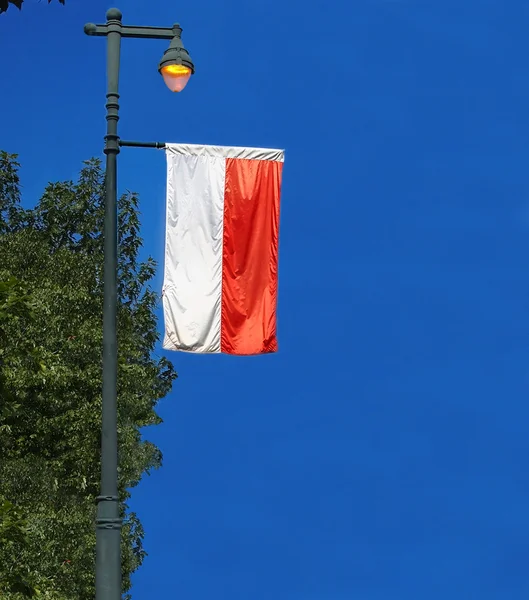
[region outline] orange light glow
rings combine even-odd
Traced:
[[[174,92],[179,92],[184,89],[188,82],[192,73],[190,68],[183,65],[175,64],[170,64],[162,67],[161,72],[164,81],[169,89]]]

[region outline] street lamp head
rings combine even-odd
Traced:
[[[159,64],[159,71],[169,89],[174,92],[181,92],[187,84],[191,76],[194,72],[194,65],[189,54],[182,44],[181,37],[182,28],[176,23],[173,28],[174,36],[169,47],[165,52]]]

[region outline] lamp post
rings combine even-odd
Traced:
[[[104,150],[106,157],[105,186],[104,256],[103,358],[102,421],[101,450],[101,483],[100,494],[97,498],[96,539],[96,600],[121,600],[121,560],[120,549],[122,520],[120,514],[118,490],[117,388],[117,278],[118,256],[117,221],[117,157],[121,146],[146,147],[164,147],[162,143],[123,142],[118,135],[119,105],[118,91],[121,38],[170,39],[171,43],[161,59],[158,69],[169,89],[174,92],[182,91],[194,71],[194,66],[181,41],[182,28],[177,24],[170,28],[126,26],[122,24],[122,14],[117,8],[108,9],[106,25],[87,24],[84,28],[85,34],[93,36],[107,36],[107,96],[106,108],[107,131]]]

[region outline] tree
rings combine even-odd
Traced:
[[[9,5],[11,4],[15,6],[20,10],[22,9],[22,5],[24,2],[24,0],[0,0],[0,14],[8,10]],[[65,4],[65,0],[58,0],[59,3],[63,5]],[[51,2],[51,0],[47,0],[49,5]]]
[[[26,597],[33,597],[40,591],[36,584],[37,578],[29,565],[21,560],[21,555],[29,546],[27,522],[23,512],[0,494],[0,560],[4,567],[0,584],[0,591]],[[19,407],[6,382],[5,372],[15,361],[28,359],[32,362],[38,361],[38,355],[28,342],[14,348],[10,352],[6,352],[9,340],[6,333],[8,321],[23,327],[25,322],[31,318],[31,306],[29,298],[21,288],[20,283],[12,277],[6,281],[0,281],[0,400],[0,423],[4,423],[10,418],[15,416]],[[6,424],[0,426],[0,435],[6,431]]]
[[[24,530],[8,547],[0,544],[0,597],[15,599],[36,589],[46,598],[62,600],[88,600],[94,596],[95,498],[99,490],[100,461],[103,271],[104,180],[99,160],[86,161],[77,182],[50,183],[35,209],[25,211],[21,206],[16,156],[0,152],[0,365],[2,404],[0,415],[0,496],[7,500],[5,512]],[[118,394],[120,461],[119,483],[121,508],[125,523],[122,531],[123,591],[130,589],[130,576],[140,565],[144,557],[142,524],[126,505],[131,491],[144,474],[161,465],[161,450],[143,438],[141,428],[161,422],[154,407],[170,390],[176,374],[170,362],[153,354],[158,337],[154,311],[159,298],[148,285],[157,268],[152,258],[140,262],[138,197],[129,192],[119,199],[119,284],[120,300],[118,308],[119,375]],[[15,551],[20,572],[14,574],[27,588],[13,588],[12,557]]]

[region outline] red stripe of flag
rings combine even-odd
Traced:
[[[226,159],[224,211],[222,291],[221,352],[231,354],[250,354],[277,352],[276,323],[276,311],[278,280],[278,242],[280,190],[283,162],[241,159]]]

